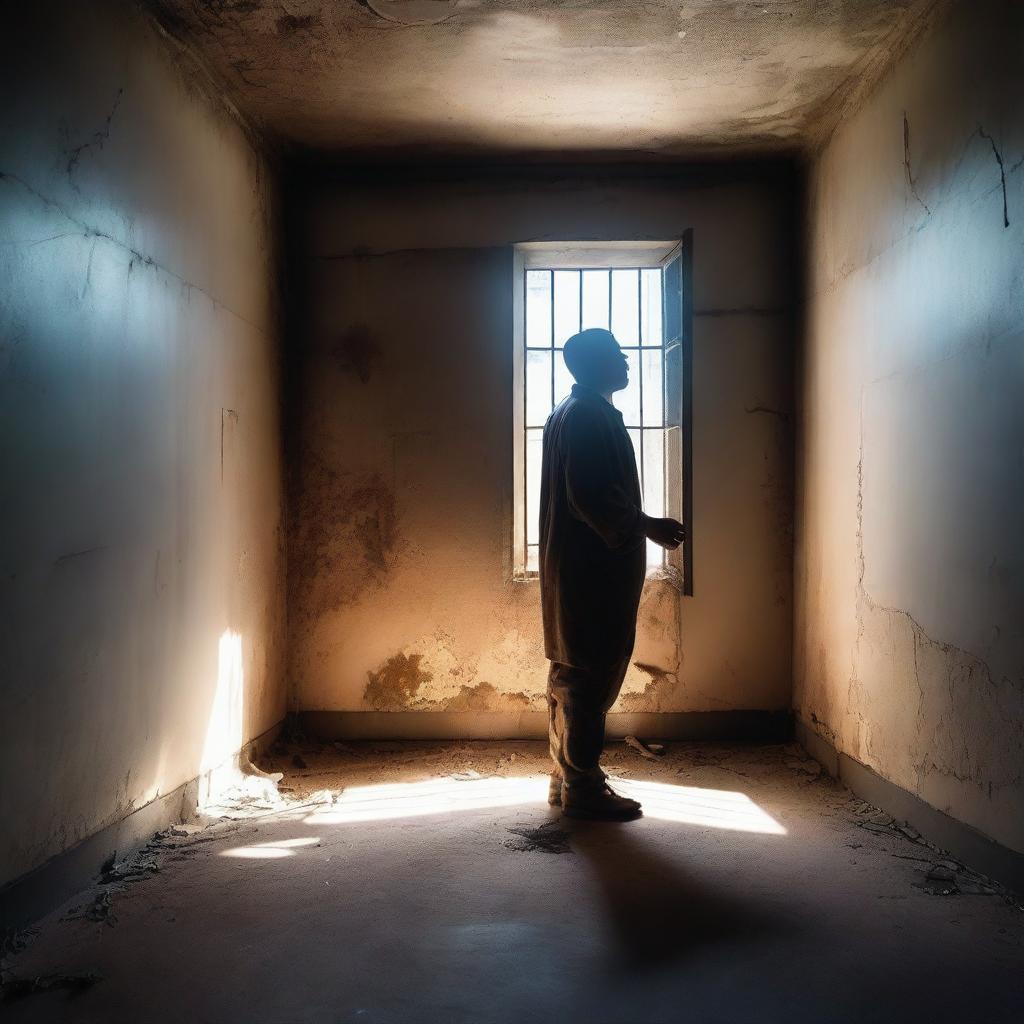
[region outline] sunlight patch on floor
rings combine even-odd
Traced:
[[[548,781],[546,776],[509,778],[497,777],[468,780],[441,778],[421,782],[352,787],[344,790],[333,805],[313,812],[304,819],[307,824],[332,825],[434,815],[445,815],[463,811],[534,804],[546,805]],[[646,818],[706,827],[785,836],[786,829],[743,793],[636,780],[614,779],[613,784],[620,793],[641,800]]]
[[[615,779],[614,787],[621,795],[632,797],[642,804],[645,817],[694,825],[728,830],[777,835],[786,835],[786,829],[745,794],[734,791],[725,791],[640,780]]]
[[[298,838],[278,840],[227,849],[220,852],[219,856],[247,859],[280,859],[295,855],[296,850],[305,847],[316,847],[320,841],[317,837],[298,837]]]

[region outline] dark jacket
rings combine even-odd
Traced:
[[[583,668],[608,666],[629,656],[633,648],[637,610],[646,570],[646,548],[642,525],[641,495],[634,451],[620,412],[594,391],[576,383],[570,395],[555,408],[544,426],[541,482],[539,561],[546,657],[555,662]]]

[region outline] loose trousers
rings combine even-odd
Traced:
[[[569,788],[587,789],[601,787],[606,777],[599,765],[604,743],[606,714],[618,696],[630,660],[629,656],[605,668],[579,668],[552,662],[549,672],[547,694],[549,709],[549,747],[557,771]]]

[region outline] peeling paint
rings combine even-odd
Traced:
[[[566,238],[612,213],[624,237],[639,237],[699,210],[714,278],[702,284],[702,305],[710,309],[783,308],[789,295],[776,257],[789,223],[779,214],[786,197],[773,184],[717,188],[713,199],[667,180],[658,195],[599,176],[592,185],[554,178],[542,186],[516,179],[480,179],[459,173],[440,182],[345,184],[301,202],[302,217],[321,225],[314,249],[299,254],[311,264],[311,301],[319,311],[306,348],[296,353],[295,477],[291,508],[296,529],[290,571],[292,672],[300,706],[346,711],[367,710],[365,676],[397,653],[423,655],[419,667],[433,678],[403,700],[403,711],[515,714],[545,709],[548,665],[544,658],[538,583],[512,579],[511,522],[512,358],[506,339],[511,313],[507,243],[518,237],[542,237],[545,229]],[[787,323],[753,315],[735,326],[712,317],[701,328],[729,344],[733,330],[741,337],[734,351],[706,370],[735,401],[697,408],[705,444],[724,434],[737,461],[726,467],[705,447],[700,512],[707,540],[708,587],[687,605],[668,571],[646,581],[641,599],[633,659],[664,674],[656,677],[631,664],[617,705],[640,711],[678,711],[783,706],[789,694],[790,605],[777,603],[776,586],[791,555],[762,479],[788,481],[791,455],[780,415],[743,415],[742,408],[760,405],[782,413],[789,409],[791,341]],[[366,472],[377,472],[396,500],[396,538],[382,569],[372,567],[347,521],[330,521]],[[359,379],[361,344],[338,346],[341,333],[362,322],[383,353]],[[738,243],[760,254],[738,275],[729,262]],[[756,212],[733,230],[736,203]],[[684,670],[684,607],[692,614]],[[740,557],[753,580],[732,568]],[[559,224],[545,223],[557,209]]]
[[[613,710],[623,712],[655,712],[666,710],[672,706],[672,701],[678,687],[678,680],[676,674],[658,667],[634,661],[633,666],[649,678],[643,690],[639,692],[622,692]]]
[[[1021,13],[1015,4],[999,4],[981,11],[956,4],[859,112],[835,135],[810,172],[807,348],[804,361],[799,522],[796,706],[832,745],[923,800],[1015,850],[1024,850],[1024,688],[1019,628],[1022,586],[1019,533],[1020,475],[1009,472],[1020,452],[1019,334],[1022,312],[1018,222],[1008,216],[1019,183],[1008,155],[1024,147],[1019,123],[1005,115],[1020,64],[1006,41],[1020,37]],[[903,108],[902,175],[898,175],[892,112]]]
[[[423,657],[421,654],[404,655],[400,653],[391,657],[375,672],[367,672],[368,681],[363,694],[365,702],[375,710],[387,711],[402,710],[407,708],[422,686],[433,680],[433,674],[420,668]]]
[[[364,703],[377,711],[402,711],[491,712],[525,711],[539,706],[539,695],[530,695],[522,691],[508,692],[500,690],[490,682],[481,681],[471,685],[460,685],[454,696],[437,695],[438,689],[444,685],[444,679],[432,666],[428,668],[423,654],[396,653],[376,670],[367,673],[367,684],[363,693]],[[457,668],[448,670],[448,680],[461,671]],[[430,694],[423,691],[432,683]]]
[[[500,691],[491,683],[484,681],[472,686],[463,686],[457,695],[444,701],[439,702],[445,711],[479,711],[488,712],[529,710],[534,702],[534,698],[522,691],[511,693]]]

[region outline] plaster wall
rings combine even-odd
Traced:
[[[681,598],[669,583],[650,581],[643,597],[637,649],[616,711],[644,712],[787,708],[791,682],[791,254],[792,180],[777,168],[733,175],[709,169],[646,175],[445,175],[431,181],[358,179],[300,188],[295,217],[306,226],[292,256],[306,289],[297,300],[308,320],[291,340],[298,342],[289,463],[295,473],[289,555],[289,659],[294,703],[302,710],[494,712],[543,711],[546,671],[540,627],[539,584],[512,580],[513,396],[512,243],[525,240],[666,239],[694,230],[694,598]]]
[[[0,496],[4,525],[0,538],[0,817],[0,884],[202,773],[282,718],[284,706],[281,681],[283,584],[278,394],[266,168],[235,120],[194,85],[201,76],[127,3],[19,4],[5,12],[0,67]]]
[[[1020,106],[1024,77],[1019,51],[1024,34],[1024,12],[1016,2],[960,3],[917,44],[818,157],[810,179],[807,349],[802,371],[797,513],[795,703],[799,717],[845,752],[931,804],[1017,851],[1024,851],[1024,548],[1021,537],[1024,478],[1024,125]]]

